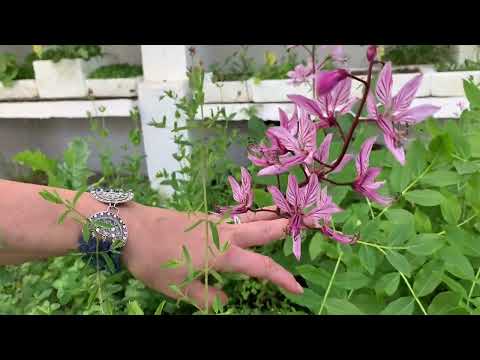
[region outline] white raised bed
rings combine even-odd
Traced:
[[[480,71],[467,71],[465,72],[461,71],[453,72],[436,72],[431,74],[431,92],[432,96],[439,97],[459,97],[464,96],[463,80],[468,79],[471,75],[477,83],[480,81]]]
[[[37,86],[35,80],[17,80],[9,87],[4,86],[0,81],[0,100],[11,100],[15,99],[24,100],[33,99],[38,97],[38,93]]]
[[[86,83],[88,90],[89,95],[98,98],[108,98],[123,97],[127,98],[132,97],[137,97],[137,91],[138,83],[142,81],[142,77],[137,77],[133,78],[109,79],[87,79]]]
[[[251,78],[248,82],[248,90],[251,96],[253,102],[259,103],[278,102],[289,102],[288,95],[302,95],[307,97],[311,97],[311,92],[310,85],[306,83],[296,86],[291,84],[289,79],[273,80],[263,80],[259,82]]]
[[[86,82],[86,78],[92,71],[105,64],[101,57],[97,57],[87,61],[80,59],[63,59],[56,63],[50,60],[41,60],[33,62],[33,64],[39,95],[42,98],[79,98],[88,96],[88,88]]]
[[[212,73],[206,73],[205,76],[204,83],[205,103],[240,103],[251,102],[252,100],[248,90],[247,81],[238,81],[212,82]]]

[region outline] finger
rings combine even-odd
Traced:
[[[298,294],[303,293],[303,288],[295,279],[292,274],[270,258],[235,246],[231,248],[218,265],[218,270],[229,272],[238,272],[253,277],[267,280],[281,287],[290,292]]]
[[[185,287],[185,294],[190,300],[194,301],[197,306],[205,310],[206,300],[205,284],[197,280]],[[222,291],[210,286],[208,288],[208,307],[211,308],[217,296],[222,303],[222,304],[226,304],[228,302],[228,298],[226,294]]]
[[[232,230],[232,242],[238,246],[244,248],[263,245],[270,243],[270,242],[280,240],[286,236],[289,221],[286,219],[276,219],[278,220],[264,221],[260,221],[249,223],[236,225]]]
[[[274,212],[272,212],[276,210],[276,206],[269,206],[271,207],[267,207],[257,210],[256,212],[248,211],[247,213],[243,214],[237,215],[241,222],[242,223],[246,223],[260,221],[273,220],[278,219],[280,218],[278,214]],[[263,210],[269,210],[267,211],[261,211]]]

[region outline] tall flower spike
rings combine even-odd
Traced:
[[[364,142],[356,159],[355,165],[357,173],[357,177],[354,181],[352,186],[355,191],[369,199],[382,205],[388,205],[394,200],[391,198],[382,196],[376,191],[382,187],[385,181],[375,182],[375,178],[380,174],[381,170],[380,168],[369,168],[369,159],[372,148],[376,140],[376,136],[368,139]]]
[[[383,110],[379,111],[374,96],[369,94],[367,100],[367,109],[370,118],[374,119],[383,133],[386,146],[395,158],[404,166],[405,160],[405,154],[403,144],[406,139],[405,125],[413,125],[422,121],[431,116],[438,111],[441,107],[430,105],[421,105],[410,108],[420,85],[423,75],[421,74],[413,78],[404,85],[394,97],[392,93],[393,80],[391,63],[389,61],[384,67],[380,73],[375,93],[378,100],[383,106]]]

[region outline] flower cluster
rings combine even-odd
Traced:
[[[302,234],[305,229],[315,229],[327,237],[344,244],[355,243],[357,236],[344,234],[335,230],[332,224],[332,215],[342,211],[332,200],[322,182],[332,186],[349,186],[358,194],[381,205],[391,205],[392,198],[380,195],[379,190],[384,185],[384,181],[375,181],[381,172],[381,168],[369,166],[369,158],[377,137],[368,138],[362,145],[358,155],[348,153],[356,128],[362,120],[374,121],[383,136],[385,146],[402,166],[405,161],[404,145],[405,141],[405,127],[424,120],[438,111],[438,107],[429,105],[411,106],[422,79],[422,75],[418,75],[407,83],[393,96],[392,92],[393,80],[391,63],[384,64],[377,60],[377,46],[369,45],[366,54],[369,68],[366,80],[355,77],[343,66],[328,71],[322,70],[322,63],[315,63],[315,46],[311,51],[311,58],[308,66],[299,65],[289,75],[295,84],[312,81],[313,98],[297,95],[289,95],[295,109],[290,117],[279,108],[279,126],[270,127],[266,132],[266,142],[249,146],[248,157],[253,164],[260,168],[258,176],[266,176],[288,174],[288,185],[283,193],[280,184],[268,187],[279,216],[289,219],[289,233],[293,240],[293,254],[300,260]],[[219,209],[221,213],[229,212],[234,215],[262,209],[252,209],[253,195],[250,173],[242,167],[242,186],[229,176],[236,205]],[[349,183],[338,183],[329,178],[340,171],[355,158],[356,177]],[[336,135],[343,144],[340,154],[334,161],[330,161],[330,147]],[[364,95],[361,99],[351,96],[352,80],[362,82],[364,86]],[[350,112],[354,117],[348,132],[344,132],[338,121],[339,117]],[[329,57],[343,64],[345,57],[341,48],[335,47]],[[383,66],[378,77],[376,89],[372,92],[371,83],[374,66]],[[291,172],[298,167],[302,170],[305,178],[301,184]],[[317,146],[317,132],[324,132],[323,141]],[[361,119],[364,106],[367,107],[368,119]],[[353,105],[358,105],[356,112],[352,113]]]

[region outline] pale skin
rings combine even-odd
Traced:
[[[202,214],[188,214],[171,210],[145,206],[133,201],[120,207],[120,215],[128,226],[129,236],[127,244],[122,253],[122,262],[132,275],[149,287],[175,299],[180,297],[168,287],[172,284],[178,284],[185,280],[187,268],[166,269],[162,265],[171,260],[180,260],[182,256],[182,246],[186,246],[191,256],[193,266],[197,271],[205,268],[205,251],[206,235],[204,222],[189,232],[184,231],[198,220],[206,217]],[[56,222],[66,207],[45,201],[38,193],[44,190],[56,190],[63,199],[72,200],[75,195],[73,191],[29,184],[0,180],[0,192],[2,196],[0,203],[0,265],[16,265],[33,261],[39,261],[76,252],[81,234],[81,224],[68,217],[62,225]],[[304,291],[292,274],[268,257],[248,250],[250,247],[263,245],[285,238],[288,220],[279,218],[272,212],[259,212],[240,215],[241,224],[232,224],[222,223],[218,225],[220,243],[230,242],[230,248],[223,254],[217,251],[209,254],[208,265],[219,272],[237,272],[253,277],[267,280],[292,293],[300,294]],[[200,307],[204,307],[206,294],[205,285],[199,280],[195,280],[184,289],[184,294]],[[85,216],[105,210],[106,206],[92,198],[87,194],[83,194],[77,204],[76,209]],[[208,292],[208,302],[210,306],[217,295],[224,303],[228,300],[225,292],[210,286]],[[209,234],[212,249],[216,249]]]

